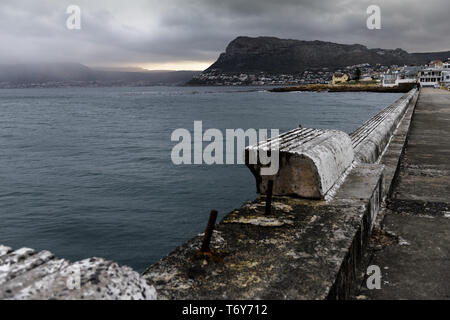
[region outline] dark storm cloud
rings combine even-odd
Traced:
[[[395,48],[400,47],[410,51],[428,51],[449,50],[450,36],[448,21],[449,11],[445,0],[434,0],[426,2],[419,0],[379,1],[343,0],[312,1],[292,0],[277,1],[269,0],[220,0],[112,1],[102,0],[98,1],[76,0],[72,1],[48,0],[2,0],[0,7],[0,63],[49,60],[54,61],[77,61],[88,64],[124,64],[133,65],[185,61],[213,61],[229,41],[240,35],[256,36],[267,35],[288,38],[311,40],[316,39],[344,43],[360,43],[370,47]],[[69,4],[80,5],[82,12],[82,30],[70,31],[65,28],[66,9]],[[382,12],[382,30],[368,30],[366,26],[366,8],[372,4],[380,5]]]

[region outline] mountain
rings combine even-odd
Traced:
[[[421,64],[425,64],[431,62],[429,61],[438,60],[445,61],[450,58],[450,51],[446,51],[445,52],[441,52],[421,53],[412,53],[412,56],[416,58],[420,63]]]
[[[27,64],[4,64],[0,65],[0,82],[18,83],[35,82],[62,81],[88,81],[95,78],[95,72],[89,68],[80,64],[72,63],[57,63],[53,64],[47,63],[31,63]]]
[[[98,71],[106,71],[125,72],[153,72],[151,71],[143,68],[137,67],[94,67],[91,69]]]
[[[320,41],[306,41],[287,39],[281,39],[273,37],[237,37],[227,47],[225,53],[221,54],[216,62],[204,72],[215,71],[223,73],[258,72],[264,72],[272,74],[286,73],[290,74],[302,72],[306,70],[328,68],[332,70],[348,66],[365,63],[387,65],[423,64],[435,59],[441,59],[450,57],[450,52],[430,53],[421,53],[411,54],[401,49],[388,50],[384,49],[371,49],[359,44],[351,45]]]
[[[46,87],[61,86],[124,86],[143,85],[147,86],[156,85],[180,85],[185,83],[200,72],[196,71],[160,71],[150,72],[146,70],[133,69],[119,70],[114,69],[106,70],[101,70],[93,69],[78,63],[29,63],[27,64],[0,64],[0,87],[38,87],[42,86]]]

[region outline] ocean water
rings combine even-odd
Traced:
[[[173,130],[183,127],[193,132],[193,121],[203,120],[203,129],[265,128],[286,131],[298,126],[337,129],[350,132],[398,98],[400,94],[360,93],[269,93],[262,88],[214,87],[151,87],[147,88],[69,88],[47,89],[0,89],[0,243],[16,248],[23,246],[49,250],[59,256],[73,261],[93,256],[105,257],[142,271],[188,239],[203,231],[211,209],[218,209],[220,217],[256,197],[254,178],[244,165],[174,165],[171,161],[171,150],[176,143],[170,139]]]

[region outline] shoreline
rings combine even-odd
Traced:
[[[390,93],[406,93],[413,89],[416,84],[407,84],[396,87],[384,87],[376,85],[366,85],[362,84],[352,85],[345,85],[313,84],[297,86],[275,88],[268,91],[277,93],[288,92],[294,92],[298,91],[309,92],[367,92]]]

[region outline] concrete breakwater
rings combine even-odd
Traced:
[[[374,241],[370,264],[379,265],[382,271],[382,290],[368,290],[363,286],[358,294],[359,298],[380,299],[450,299],[450,293],[450,182],[450,92],[438,89],[423,88],[413,114],[406,144],[387,199],[384,214],[381,237],[376,232],[374,237],[383,241]],[[390,148],[400,148],[401,141],[393,139]]]
[[[332,148],[332,142],[324,148],[323,142],[330,136],[326,134],[314,134],[312,140],[305,140],[305,131],[293,132],[288,137],[304,147],[287,148],[279,154],[281,158],[289,159],[289,155],[311,160],[306,165],[302,162],[281,161],[280,171],[310,170],[310,176],[318,175],[323,177],[308,180],[308,184],[323,187],[322,181],[328,180],[328,187],[322,190],[320,196],[307,199],[286,194],[282,191],[303,183],[300,176],[279,175],[273,178],[274,185],[283,184],[281,189],[274,188],[271,213],[265,214],[267,184],[258,179],[257,168],[253,169],[261,194],[259,198],[226,215],[216,226],[212,237],[211,250],[208,254],[200,253],[201,234],[187,242],[144,272],[143,276],[156,290],[160,299],[344,299],[351,296],[361,278],[361,268],[371,232],[376,222],[382,201],[390,189],[403,149],[411,117],[419,93],[415,88],[374,117],[349,136],[343,144],[350,144],[354,151],[350,163],[346,157],[338,156],[340,172],[336,174],[327,172],[318,165],[332,153],[338,154],[347,148]],[[321,152],[314,152],[314,147],[321,148]]]
[[[260,184],[261,197],[228,214],[216,227],[212,235],[211,252],[200,254],[201,234],[187,242],[149,268],[140,276],[130,269],[101,259],[91,259],[73,264],[55,257],[47,252],[37,253],[29,249],[14,250],[0,246],[0,296],[4,298],[125,298],[146,299],[150,298],[169,299],[254,299],[258,298],[279,299],[345,299],[351,295],[360,277],[360,271],[371,230],[375,224],[383,198],[390,188],[404,145],[411,115],[419,92],[413,90],[371,119],[350,135],[340,132],[305,129],[294,131],[288,139],[281,137],[286,149],[281,150],[282,166],[287,173],[305,169],[313,179],[295,178],[289,174],[282,174],[276,178],[270,214],[265,214],[267,185]],[[81,276],[79,287],[67,288],[67,282],[75,270]],[[302,184],[298,190],[317,190],[312,196],[292,195],[290,190],[296,190],[294,184]],[[286,188],[277,191],[278,184],[283,182]],[[290,161],[292,156],[303,161]]]

